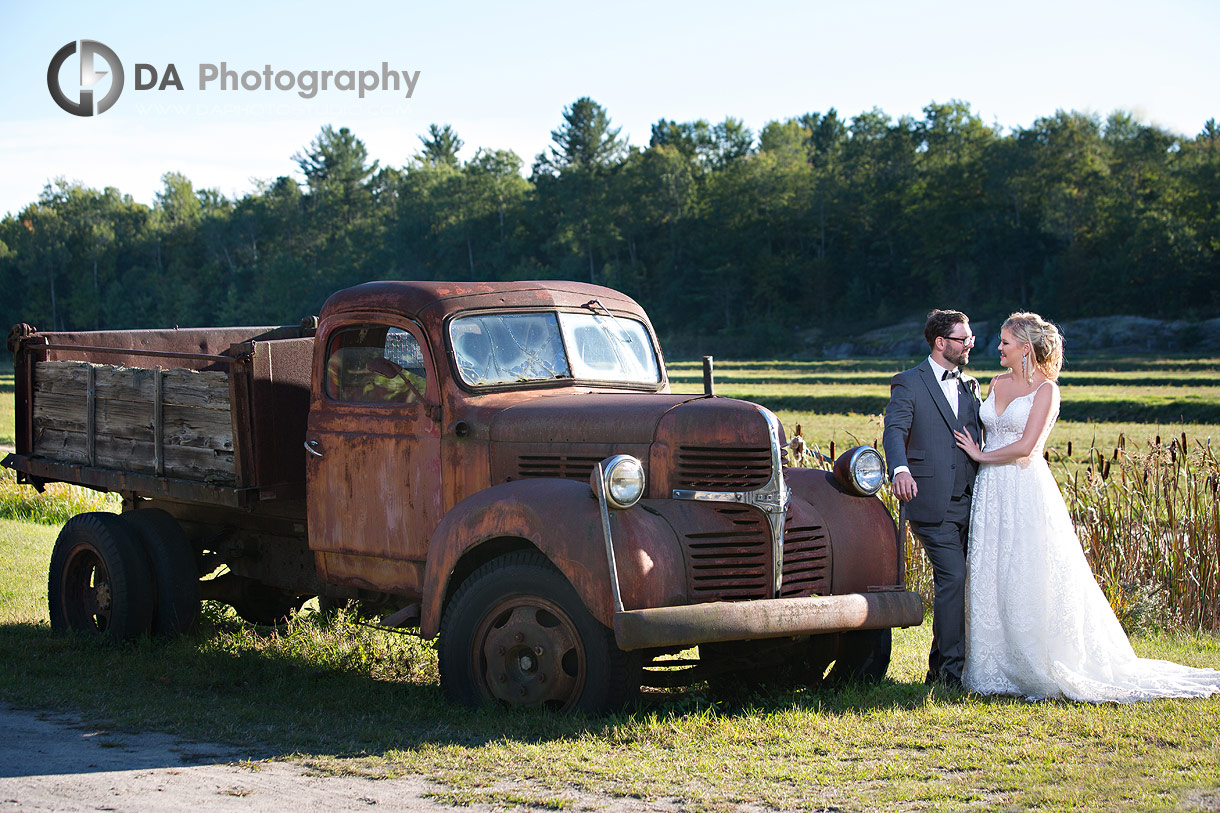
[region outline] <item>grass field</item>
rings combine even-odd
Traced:
[[[14,373],[11,360],[0,361],[0,448],[12,447],[14,443]]]
[[[1220,698],[1103,706],[972,697],[922,684],[929,627],[896,632],[894,659],[884,683],[830,691],[775,686],[728,699],[713,697],[699,686],[683,691],[651,691],[626,712],[602,719],[492,710],[470,711],[449,706],[438,690],[434,647],[415,638],[352,624],[344,617],[307,616],[281,629],[248,626],[210,602],[197,633],[168,643],[146,641],[120,646],[50,633],[45,618],[45,566],[56,527],[0,520],[0,699],[22,707],[68,709],[117,729],[150,729],[240,746],[257,758],[297,758],[321,773],[390,777],[419,774],[448,786],[439,801],[566,810],[572,790],[643,801],[676,799],[687,811],[728,811],[749,803],[781,809],[944,809],[979,808],[1212,809],[1220,800]],[[1220,666],[1220,639],[1160,636],[1135,639],[1139,653],[1201,666]]]

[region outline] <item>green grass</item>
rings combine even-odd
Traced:
[[[14,370],[11,360],[0,361],[0,449],[13,447],[15,440],[14,383]]]
[[[26,520],[45,524],[60,525],[76,514],[89,511],[118,511],[122,502],[118,495],[102,493],[82,487],[57,483],[47,484],[43,492],[39,492],[29,485],[18,485],[14,470],[0,467],[0,518]]]
[[[46,572],[52,546],[58,531],[57,527],[0,519],[0,618],[5,623],[31,624],[47,617]]]
[[[1199,808],[1220,800],[1220,698],[1101,706],[966,696],[925,686],[921,681],[930,633],[928,626],[896,632],[894,658],[886,681],[832,692],[793,687],[762,689],[727,700],[710,695],[705,688],[647,692],[636,706],[609,718],[563,717],[548,713],[456,709],[445,702],[437,684],[435,649],[427,642],[354,624],[346,617],[306,616],[281,629],[247,626],[219,605],[208,603],[198,632],[166,644],[144,640],[122,646],[51,633],[46,622],[45,571],[56,528],[32,523],[0,520],[0,699],[21,707],[71,709],[95,723],[126,729],[151,729],[238,746],[255,758],[300,759],[318,772],[381,778],[419,774],[447,787],[434,798],[447,803],[568,809],[576,793],[642,801],[673,800],[690,812],[731,810],[747,804],[786,809],[959,809],[963,807],[1125,809]],[[1159,636],[1133,640],[1140,654],[1200,666],[1220,666],[1220,638]]]

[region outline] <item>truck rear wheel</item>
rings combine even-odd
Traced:
[[[199,618],[200,604],[199,576],[193,549],[176,520],[168,513],[160,509],[140,509],[123,514],[122,518],[141,545],[148,560],[155,590],[151,630],[155,636],[174,637],[191,629]]]
[[[53,550],[49,566],[48,593],[51,628],[58,632],[72,631],[103,635],[116,640],[134,639],[149,631],[153,612],[152,577],[140,544],[117,515],[101,512],[89,512],[72,517],[62,528]]]
[[[540,552],[524,551],[501,556],[479,567],[460,587],[444,613],[438,649],[441,683],[449,699],[473,707],[492,700],[512,706],[543,706],[565,711],[577,709],[590,713],[603,713],[620,707],[638,691],[640,680],[639,659],[615,646],[612,632],[591,616],[570,584]]]

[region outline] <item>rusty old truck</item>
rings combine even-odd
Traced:
[[[323,607],[349,603],[383,624],[435,638],[445,695],[469,705],[495,701],[597,712],[622,705],[644,685],[664,687],[744,669],[747,676],[786,674],[806,684],[883,676],[890,660],[891,628],[922,623],[922,598],[904,587],[902,545],[894,522],[877,495],[884,471],[876,449],[857,446],[825,469],[787,466],[784,429],[771,410],[715,394],[674,394],[653,326],[637,302],[609,288],[572,282],[382,282],[357,285],[330,295],[318,317],[287,327],[46,332],[18,324],[8,337],[16,372],[16,451],[3,460],[27,484],[68,483],[122,495],[122,511],[81,513],[65,523],[50,557],[48,590],[51,627],[121,638],[178,634],[196,623],[202,600],[225,602],[250,622],[276,623],[316,596]]]

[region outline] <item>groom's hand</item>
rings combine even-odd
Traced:
[[[908,502],[916,496],[917,492],[917,485],[912,475],[908,472],[904,471],[899,473],[893,478],[892,485],[892,489],[895,495],[903,502]]]

